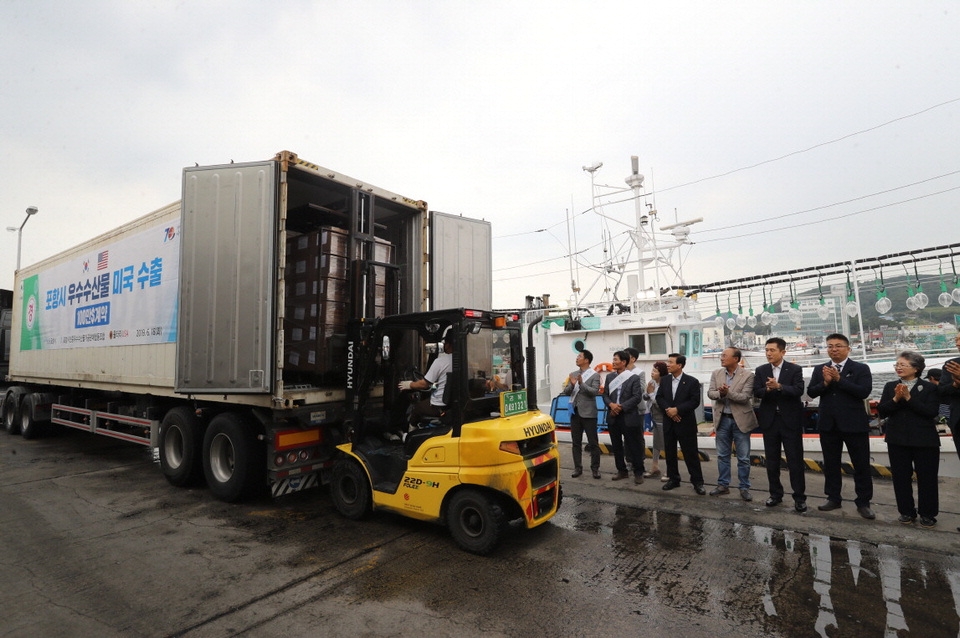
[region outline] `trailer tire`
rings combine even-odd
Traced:
[[[168,482],[177,487],[188,487],[198,484],[203,476],[203,436],[202,423],[193,410],[185,406],[181,406],[172,409],[165,414],[160,427],[158,445],[161,469]]]
[[[347,459],[340,459],[334,464],[330,486],[331,497],[338,512],[345,517],[352,520],[360,520],[367,516],[372,510],[372,494],[370,484],[366,474],[363,469],[357,462]]]
[[[20,433],[20,422],[18,416],[18,404],[21,397],[20,393],[16,392],[11,389],[6,393],[3,403],[3,421],[4,427],[8,434],[15,435]]]
[[[207,428],[203,443],[203,469],[208,487],[215,497],[225,502],[236,502],[256,496],[265,489],[265,454],[263,444],[257,439],[255,425],[242,415],[237,413],[223,413],[214,417]]]
[[[489,554],[498,544],[508,524],[507,517],[501,505],[493,497],[478,490],[466,488],[454,494],[447,509],[447,524],[453,538],[462,549],[474,554],[483,555]]]
[[[40,434],[40,430],[44,422],[37,419],[36,412],[37,405],[41,400],[41,396],[32,392],[22,397],[18,409],[18,419],[20,423],[20,433],[24,439],[34,439]]]

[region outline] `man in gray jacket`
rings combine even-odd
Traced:
[[[746,501],[752,501],[750,491],[750,433],[759,426],[753,407],[753,396],[754,374],[741,366],[742,354],[738,348],[730,347],[723,350],[720,356],[721,368],[712,372],[708,395],[713,401],[713,416],[719,472],[717,487],[710,492],[711,497],[728,494],[731,480],[731,443],[735,444],[740,497]]]
[[[599,375],[591,368],[593,356],[589,350],[583,350],[576,357],[577,369],[570,374],[564,384],[561,394],[570,396],[570,409],[572,456],[574,463],[574,471],[571,476],[575,478],[582,475],[582,440],[585,433],[588,442],[586,448],[591,455],[591,469],[593,478],[600,479],[600,452],[597,428],[598,414],[596,400],[601,380]]]

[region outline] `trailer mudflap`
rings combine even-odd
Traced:
[[[320,483],[319,473],[315,472],[309,474],[287,477],[279,480],[271,485],[271,493],[274,498],[311,488],[319,487]]]

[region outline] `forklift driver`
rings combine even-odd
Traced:
[[[452,333],[448,333],[443,340],[443,352],[436,357],[423,379],[415,381],[401,381],[398,385],[400,390],[412,390],[419,391],[432,390],[430,396],[414,404],[410,416],[410,425],[415,428],[424,420],[439,417],[443,414],[445,407],[443,403],[443,395],[448,373],[452,372],[452,355],[454,344]]]

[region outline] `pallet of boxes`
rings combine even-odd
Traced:
[[[312,231],[300,234],[289,232],[287,239],[285,312],[284,325],[284,368],[286,381],[308,385],[327,385],[342,382],[346,374],[346,336],[348,319],[355,317],[380,317],[398,312],[397,303],[398,295],[390,290],[396,287],[396,267],[392,265],[393,244],[377,237],[370,251],[370,242],[356,241],[352,259],[350,237],[346,230],[331,226],[324,226]]]

